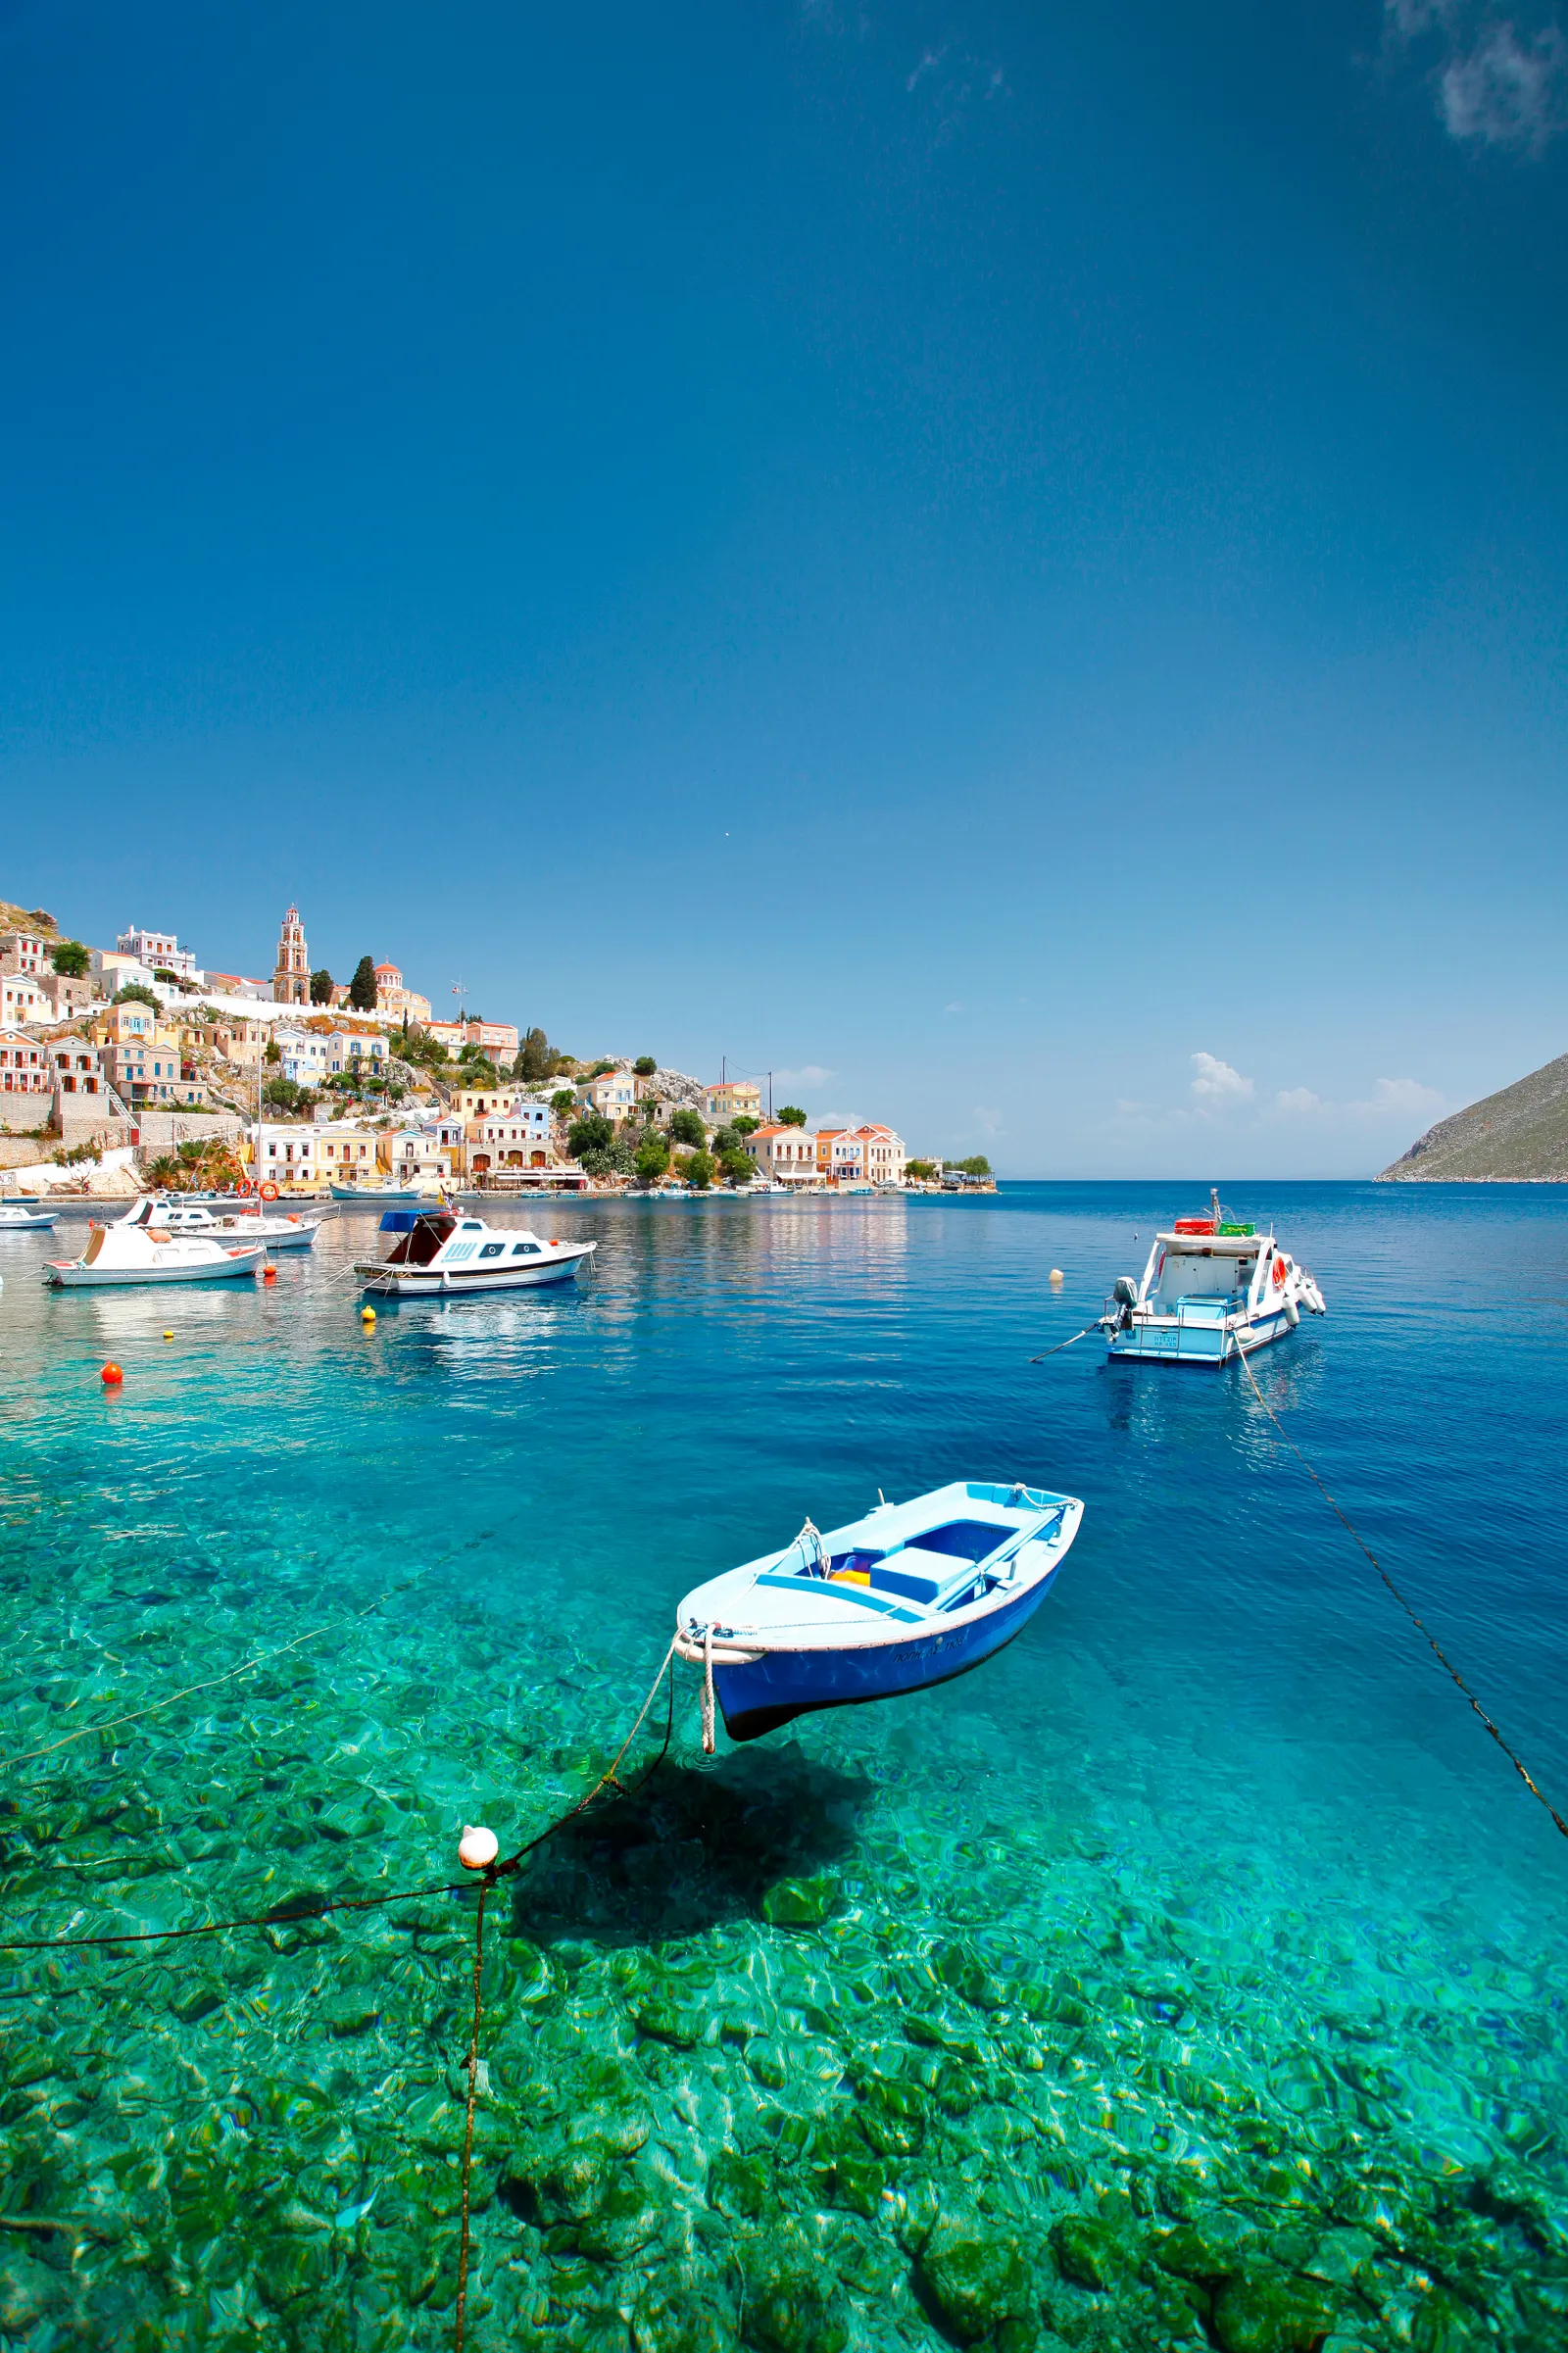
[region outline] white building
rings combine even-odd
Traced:
[[[579,1083],[574,1089],[577,1103],[583,1110],[596,1112],[617,1123],[633,1116],[638,1099],[637,1081],[630,1070],[615,1070]]]
[[[863,1171],[866,1180],[879,1185],[904,1185],[906,1154],[904,1140],[887,1125],[872,1122],[855,1131],[863,1145]]]
[[[0,1025],[0,1095],[52,1095],[55,1084],[55,1068],[49,1048],[30,1038],[14,1026]]]
[[[55,1019],[55,1007],[41,985],[29,972],[16,972],[0,976],[0,1022],[9,1024],[49,1021]]]
[[[278,1188],[279,1193],[315,1187],[323,1180],[318,1155],[318,1131],[295,1125],[263,1121],[251,1126],[252,1178],[259,1186],[270,1183]]]
[[[105,995],[111,997],[122,987],[132,983],[151,989],[155,984],[151,968],[132,955],[95,949],[90,951],[89,963],[90,972],[102,985]]]
[[[25,973],[40,977],[51,968],[52,945],[40,937],[21,930],[0,936],[0,973]]]
[[[318,1086],[333,1066],[330,1059],[331,1038],[305,1030],[280,1027],[273,1030],[273,1040],[279,1054],[278,1070],[280,1075],[298,1085],[314,1087]]]
[[[195,980],[198,969],[193,953],[179,948],[175,935],[131,926],[120,935],[117,944],[118,955],[134,960],[150,972],[167,971],[178,978]]]
[[[500,1111],[466,1122],[466,1167],[471,1174],[483,1176],[500,1172],[551,1168],[557,1158],[553,1148],[554,1116],[549,1105],[518,1100]]]
[[[345,1028],[334,1031],[326,1041],[328,1051],[326,1067],[332,1073],[361,1072],[367,1062],[378,1069],[384,1066],[388,1055],[387,1040],[382,1032]]]
[[[444,1130],[411,1125],[383,1132],[377,1140],[382,1164],[400,1184],[449,1183],[454,1165],[453,1145],[440,1140]],[[457,1131],[461,1147],[461,1127]]]
[[[815,1138],[798,1126],[773,1123],[766,1124],[743,1139],[744,1150],[769,1181],[798,1186],[815,1183],[817,1176]]]

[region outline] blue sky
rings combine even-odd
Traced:
[[[1564,1051],[1564,596],[1568,560],[1568,43],[1552,7],[1421,0],[1307,8],[699,6],[547,17],[508,6],[125,10],[15,0],[0,13],[0,260],[10,363],[0,376],[0,723],[6,782],[0,890],[102,942],[127,921],[173,926],[207,962],[265,970],[289,899],[332,970],[390,955],[439,1005],[461,977],[481,1012],[542,1023],[573,1052],[649,1051],[698,1072],[773,1069],[813,1114],[885,1115],[923,1148],[984,1151],[1013,1174],[1353,1174],[1379,1167],[1436,1116]]]

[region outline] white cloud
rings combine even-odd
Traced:
[[[950,1014],[961,1012],[964,1008],[962,1003],[958,1001],[954,1001],[945,1005],[944,1011]]]
[[[1468,55],[1454,54],[1439,76],[1439,112],[1452,137],[1539,154],[1562,123],[1558,100],[1567,48],[1555,23],[1525,42],[1509,22],[1491,25]]]
[[[1397,1114],[1403,1116],[1430,1116],[1444,1107],[1446,1099],[1441,1092],[1410,1078],[1379,1078],[1376,1083],[1372,1100],[1348,1106],[1357,1112]]]
[[[1438,117],[1453,139],[1539,156],[1565,122],[1564,87],[1568,46],[1555,20],[1522,33],[1512,20],[1498,20],[1481,0],[1384,0],[1388,45],[1397,51],[1431,34],[1439,36],[1440,52],[1431,79]]]
[[[1253,1081],[1244,1076],[1228,1063],[1204,1052],[1197,1052],[1191,1057],[1195,1073],[1191,1086],[1192,1093],[1204,1107],[1231,1105],[1252,1099],[1255,1091]]]
[[[1447,1107],[1444,1094],[1411,1078],[1379,1078],[1369,1098],[1343,1102],[1325,1101],[1305,1086],[1277,1092],[1268,1116],[1318,1120],[1330,1125],[1396,1121],[1429,1124]]]
[[[782,1090],[798,1087],[808,1089],[819,1088],[836,1075],[831,1069],[816,1065],[806,1065],[799,1068],[776,1070],[772,1073],[775,1096]]]
[[[1003,1132],[1004,1124],[1003,1116],[1000,1111],[980,1106],[973,1108],[971,1116],[979,1133],[989,1138],[994,1138]]]
[[[1385,13],[1393,31],[1402,39],[1410,41],[1429,29],[1449,26],[1458,13],[1458,0],[1385,0]]]

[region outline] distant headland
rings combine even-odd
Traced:
[[[1396,1161],[1380,1173],[1379,1182],[1568,1182],[1568,1057],[1566,1054],[1505,1088],[1434,1125]]]

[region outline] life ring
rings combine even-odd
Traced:
[[[242,1178],[236,1189],[241,1197],[250,1197],[256,1192],[256,1186],[250,1178]]]
[[[270,1181],[266,1181],[259,1187],[260,1197],[265,1201],[274,1201],[278,1197],[278,1190],[275,1184]]]
[[[1272,1278],[1275,1286],[1283,1289],[1286,1283],[1287,1267],[1283,1256],[1277,1255],[1274,1261],[1272,1271]]]

